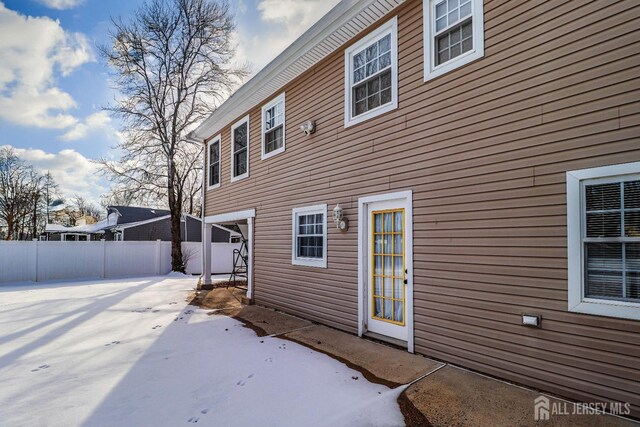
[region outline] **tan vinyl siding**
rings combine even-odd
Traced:
[[[332,55],[286,87],[286,152],[261,162],[260,104],[250,111],[250,178],[230,184],[230,123],[222,127],[221,187],[206,193],[206,215],[255,208],[255,301],[353,333],[357,332],[358,197],[394,191],[413,190],[415,343],[417,352],[579,400],[614,400],[632,403],[633,414],[640,417],[640,322],[567,312],[566,223],[565,171],[640,160],[640,4],[632,1],[485,1],[485,57],[426,83],[423,79],[422,1],[409,0],[398,10],[399,108],[366,122],[344,129],[344,49]],[[341,233],[328,221],[328,269],[291,266],[291,209],[320,203],[341,204],[351,224],[348,233]],[[520,316],[527,311],[543,315],[542,329],[522,328]],[[316,120],[317,133],[307,138],[297,127],[309,119]]]

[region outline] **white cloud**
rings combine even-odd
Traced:
[[[13,147],[18,157],[28,162],[39,172],[43,174],[49,171],[59,186],[60,192],[67,198],[77,194],[99,206],[100,202],[100,196],[108,191],[108,183],[98,173],[98,166],[78,152],[71,149],[66,149],[56,153],[49,153],[39,149],[26,149]]]
[[[72,8],[80,5],[85,0],[39,0],[39,2],[50,8],[61,10],[66,9]]]
[[[68,111],[77,106],[72,96],[57,87],[55,79],[56,72],[66,76],[83,64],[94,59],[88,40],[83,34],[65,32],[59,22],[46,17],[28,17],[8,9],[0,1],[0,118],[19,125],[44,128],[63,129],[73,126],[77,121]]]
[[[241,62],[251,63],[257,71],[262,68],[292,43],[340,1],[338,0],[260,0],[257,7],[260,12],[260,18],[263,25],[258,26],[260,33],[256,33],[251,29],[239,28],[235,38],[237,49],[236,58]]]
[[[100,132],[104,136],[111,138],[119,138],[122,136],[112,126],[112,120],[106,111],[100,111],[87,117],[84,122],[78,122],[60,137],[63,141],[74,141],[82,139]]]

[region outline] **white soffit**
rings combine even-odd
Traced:
[[[197,128],[188,137],[200,141],[207,139],[252,108],[274,96],[286,85],[375,23],[406,0],[343,0],[272,61],[241,87]]]

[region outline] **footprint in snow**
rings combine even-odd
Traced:
[[[206,414],[208,413],[210,409],[208,408],[204,408],[206,409],[201,410],[201,414]]]
[[[186,315],[188,315],[193,314],[193,310],[189,309],[190,310],[187,310],[183,313]]]
[[[111,341],[113,342],[103,345],[106,347],[108,346],[120,344],[120,341]]]
[[[44,364],[46,365],[42,365],[35,369],[32,369],[31,372],[35,372],[46,369],[50,367],[50,365]]]
[[[249,379],[253,378],[254,374],[250,374],[247,378],[246,380],[241,380],[236,383],[236,385],[241,386],[247,385],[246,384],[248,379]]]
[[[269,358],[265,359],[265,362],[273,362],[273,358],[271,357],[267,357]]]
[[[199,419],[198,417],[192,417],[187,421],[190,423],[198,423]]]
[[[161,325],[157,325],[155,326],[151,329],[155,329],[154,330],[159,328],[163,328],[162,327]]]
[[[160,311],[161,310],[155,309],[157,310],[152,310],[152,313],[156,313]]]

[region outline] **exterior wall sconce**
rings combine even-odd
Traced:
[[[312,134],[315,133],[316,127],[315,121],[310,120],[300,126],[300,128],[304,133],[307,136]]]
[[[522,325],[530,327],[538,328],[541,327],[541,315],[523,314],[522,317]]]
[[[344,216],[343,209],[338,203],[335,208],[333,210],[333,218],[334,222],[339,230],[346,232],[348,229],[348,221]]]

